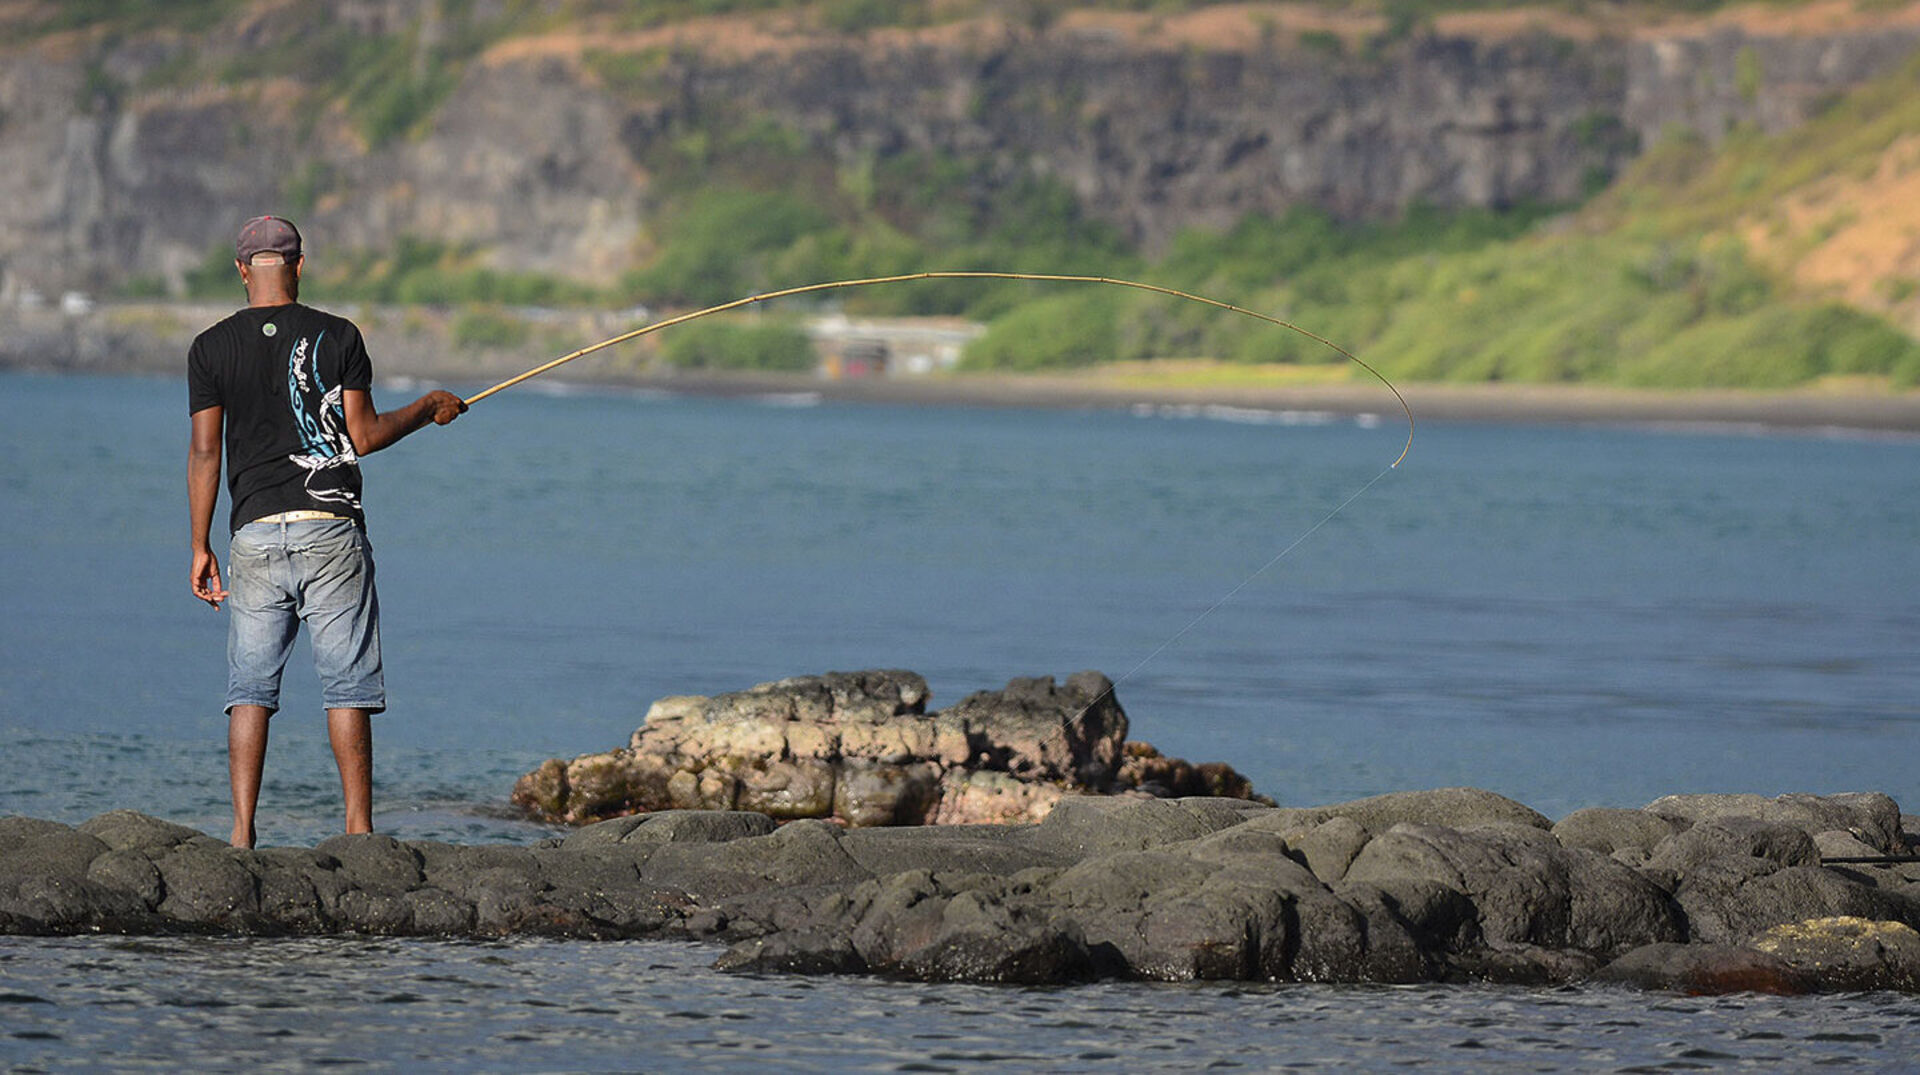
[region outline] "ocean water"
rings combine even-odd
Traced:
[[[1883,791],[1920,810],[1920,439],[1844,434],[1422,423],[1406,463],[1388,470],[1406,434],[1389,397],[1369,421],[1216,409],[1018,410],[840,405],[804,396],[717,400],[531,383],[365,461],[371,531],[379,560],[392,710],[376,723],[376,827],[404,838],[526,842],[550,835],[506,806],[513,778],[543,759],[620,746],[654,699],[830,670],[904,666],[928,677],[937,707],[1018,676],[1107,672],[1139,738],[1190,760],[1228,760],[1279,802],[1308,805],[1409,788],[1473,784],[1557,816],[1587,805],[1637,806],[1672,791]],[[82,938],[0,940],[0,1062],[12,1070],[165,1067],[445,1066],[477,1070],[666,1070],[690,1068],[1168,1070],[1210,1066],[1491,1071],[1849,1066],[1900,1071],[1920,1052],[1920,1001],[1897,997],[1679,999],[1614,991],[1109,985],[1030,990],[723,976],[705,969],[714,952],[690,945]],[[187,593],[184,384],[173,379],[0,376],[0,811],[68,821],[127,806],[220,834],[226,827],[223,618]],[[291,665],[261,801],[261,842],[310,844],[337,830],[337,791],[304,645]],[[383,404],[418,390],[386,385]]]

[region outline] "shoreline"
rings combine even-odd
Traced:
[[[835,379],[809,373],[653,369],[644,354],[610,354],[540,376],[529,385],[638,389],[717,397],[784,396],[894,405],[1052,408],[1223,407],[1275,413],[1284,420],[1371,416],[1388,425],[1405,421],[1393,390],[1363,373],[1336,367],[1263,367],[1178,359],[1113,364],[1045,373],[979,372]],[[1871,382],[1843,380],[1785,390],[1713,389],[1638,389],[1596,384],[1394,382],[1416,422],[1447,421],[1920,434],[1920,389],[1899,390]],[[232,311],[227,304],[125,304],[75,318],[45,311],[0,329],[0,371],[127,376],[184,375],[184,352],[196,331]],[[343,312],[368,320],[370,337],[381,340],[373,357],[381,380],[461,386],[473,394],[534,367],[549,358],[534,345],[523,351],[453,346],[443,325],[393,321],[391,310],[348,306]],[[589,336],[612,330],[615,323],[603,317],[582,328]]]
[[[816,396],[823,401],[904,405],[1079,409],[1152,407],[1241,409],[1304,418],[1370,416],[1387,425],[1405,423],[1400,403],[1385,386],[1360,382],[1282,385],[1141,384],[1099,374],[956,374],[907,379],[830,380],[811,375],[743,374],[701,371],[615,377],[552,375],[549,383],[658,391],[725,398],[760,396]],[[1396,385],[1418,425],[1429,421],[1628,426],[1660,428],[1734,428],[1920,435],[1920,392],[1874,393],[1813,388],[1769,392],[1725,389],[1645,390],[1593,385],[1445,384],[1416,382]],[[441,373],[420,379],[457,381],[464,378]]]

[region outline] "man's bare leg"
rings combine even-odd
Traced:
[[[339,708],[328,710],[329,738],[340,774],[345,810],[345,830],[348,834],[372,832],[371,815],[372,754],[370,713],[364,709]]]
[[[229,712],[229,763],[234,825],[230,841],[233,847],[252,848],[255,843],[254,821],[262,778],[272,710],[256,705],[234,705]]]

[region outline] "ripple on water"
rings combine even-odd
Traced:
[[[48,1070],[150,1066],[193,1057],[207,1071],[272,1066],[344,1066],[396,1071],[424,1064],[473,1071],[603,1068],[732,1069],[747,1061],[802,1071],[921,1071],[993,1068],[1128,1072],[1227,1068],[1366,1071],[1401,1066],[1456,1072],[1750,1070],[1835,1065],[1895,1068],[1920,1052],[1920,998],[1883,994],[1803,998],[1682,998],[1603,988],[1528,990],[1471,987],[1104,983],[1068,989],[911,984],[862,978],[808,979],[722,975],[709,969],[713,949],[673,943],[433,942],[376,939],[6,938],[0,940],[1,1064]]]

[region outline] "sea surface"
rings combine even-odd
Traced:
[[[513,779],[543,759],[622,746],[652,700],[831,670],[903,667],[927,676],[936,708],[1013,678],[1097,669],[1116,679],[1136,737],[1189,760],[1227,760],[1280,802],[1304,806],[1411,788],[1470,785],[1512,796],[1554,818],[1587,805],[1638,806],[1668,792],[1886,792],[1920,812],[1920,439],[1848,433],[1421,423],[1405,463],[1390,469],[1408,433],[1390,397],[1363,419],[1221,408],[983,409],[835,404],[807,394],[720,400],[530,382],[364,462],[379,567],[391,710],[376,721],[376,827],[403,838],[526,843],[552,835],[507,806]],[[1373,1071],[1914,1070],[1920,1056],[1920,997],[1686,998],[1612,990],[1131,984],[1029,990],[713,973],[713,950],[691,944],[0,937],[0,1066],[8,1070],[443,1068],[478,1071],[1283,1069]],[[223,715],[225,617],[189,596],[185,497],[186,391],[180,380],[2,374],[0,395],[0,811],[71,822],[127,806],[221,835],[228,828]],[[263,844],[312,844],[337,830],[338,790],[304,643],[273,731],[259,824]],[[382,385],[381,404],[404,403],[420,385]]]

